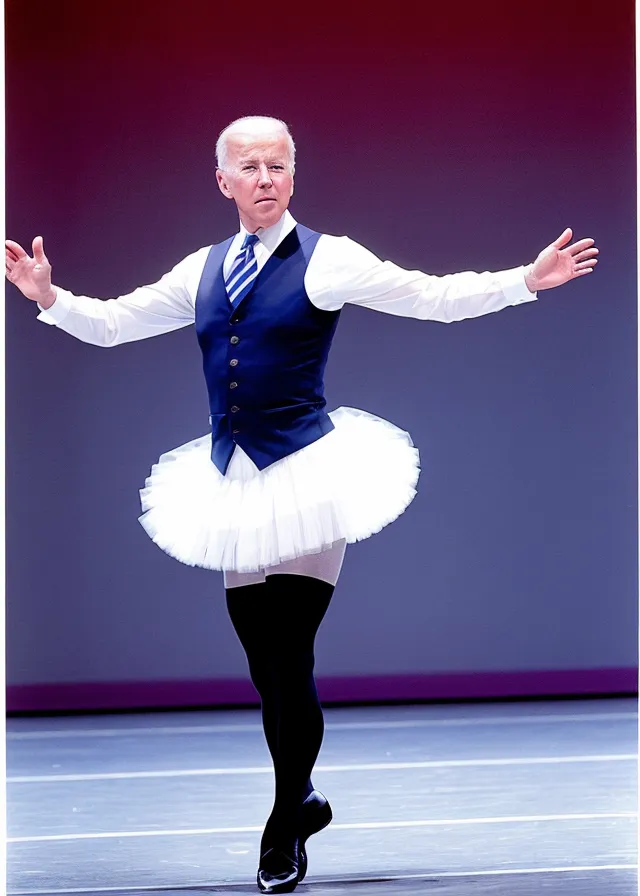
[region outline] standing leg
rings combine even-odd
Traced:
[[[274,806],[263,836],[261,854],[272,845],[290,853],[299,831],[302,803],[312,790],[311,773],[322,742],[324,723],[313,676],[315,635],[329,605],[334,586],[322,580],[302,575],[276,574],[267,577],[266,582],[227,590],[227,604],[231,619],[247,655],[251,677],[261,697],[266,738],[274,763],[276,790]]]
[[[275,767],[275,800],[273,810],[266,827],[263,839],[268,846],[281,839],[288,840],[299,833],[302,803],[312,792],[311,774],[321,747],[324,731],[324,721],[313,673],[315,662],[314,650],[316,634],[329,605],[335,586],[315,578],[293,575],[274,575],[266,579],[271,588],[271,599],[278,608],[278,619],[271,659],[271,666],[278,703],[277,726],[277,757]]]

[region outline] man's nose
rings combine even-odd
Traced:
[[[259,165],[259,186],[268,186],[272,183],[268,168],[266,164]]]

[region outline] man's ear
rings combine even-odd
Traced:
[[[224,171],[218,168],[216,171],[216,179],[220,190],[225,197],[229,199],[233,199],[233,195],[226,181]]]

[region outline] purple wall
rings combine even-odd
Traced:
[[[365,408],[411,431],[424,463],[419,495],[403,517],[374,538],[350,548],[336,596],[319,638],[318,671],[330,696],[367,694],[384,679],[385,695],[455,696],[633,690],[637,660],[636,355],[633,3],[621,0],[597,16],[584,15],[583,3],[394,4],[395,19],[359,5],[325,4],[304,22],[297,6],[254,12],[187,0],[176,14],[168,4],[40,0],[7,8],[7,235],[27,246],[42,232],[56,282],[78,293],[110,297],[156,279],[187,253],[236,231],[235,211],[214,186],[213,148],[218,131],[239,114],[271,114],[288,120],[299,150],[293,215],[314,229],[348,234],[385,258],[434,273],[505,268],[528,262],[566,227],[596,239],[602,255],[597,272],[520,308],[448,326],[400,319],[353,307],[345,309],[329,363],[327,403]],[[236,695],[246,666],[224,610],[221,575],[181,566],[152,545],[137,522],[139,488],[158,454],[206,432],[208,410],[193,329],[102,352],[35,321],[35,309],[9,285],[7,303],[7,564],[9,707],[44,708],[84,707],[210,701]]]

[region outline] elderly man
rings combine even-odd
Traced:
[[[384,262],[349,238],[319,234],[297,223],[288,211],[294,184],[294,143],[284,122],[271,118],[251,117],[237,120],[222,131],[217,146],[217,181],[222,194],[237,205],[241,228],[234,237],[190,254],[157,282],[103,302],[53,286],[41,236],[34,239],[32,258],[15,241],[6,242],[6,275],[41,310],[38,318],[90,343],[107,347],[148,337],[195,323],[209,395],[211,432],[160,457],[141,491],[143,527],[161,548],[184,563],[223,571],[229,614],[247,656],[251,678],[260,695],[264,728],[275,771],[275,802],[261,839],[258,886],[264,893],[291,892],[307,873],[306,839],[330,823],[332,812],[325,797],[313,788],[311,775],[323,738],[323,719],[313,677],[315,635],[333,595],[347,544],[370,536],[398,517],[414,497],[419,472],[418,454],[408,434],[382,419],[350,407],[326,413],[322,376],[341,309],[347,302],[402,316],[446,322],[477,316],[536,299],[536,293],[592,272],[597,260],[592,238],[572,243],[569,228],[529,265],[505,271],[432,276]]]

